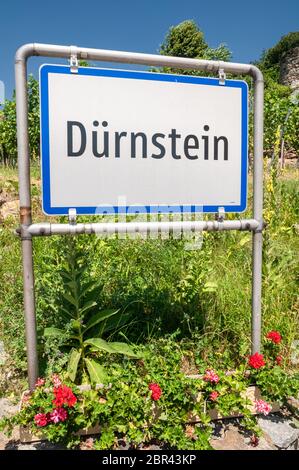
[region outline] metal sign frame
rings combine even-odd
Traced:
[[[66,46],[33,43],[21,46],[16,53],[15,62],[17,125],[20,216],[20,227],[18,231],[21,239],[22,249],[24,293],[24,305],[29,388],[33,391],[38,375],[38,365],[33,263],[32,238],[36,236],[90,233],[129,233],[136,232],[145,233],[151,229],[163,231],[171,230],[176,231],[186,230],[195,231],[246,230],[252,232],[252,312],[251,331],[252,353],[259,352],[261,345],[261,296],[262,274],[262,232],[264,227],[263,218],[263,117],[264,83],[262,72],[254,65],[156,55]],[[77,224],[70,220],[65,224],[42,223],[38,224],[32,222],[31,207],[30,159],[29,146],[28,121],[27,70],[27,59],[33,56],[56,57],[70,59],[70,68],[75,74],[78,69],[78,59],[108,62],[141,64],[142,65],[194,70],[218,74],[220,82],[225,84],[225,73],[252,76],[254,84],[254,148],[253,171],[253,219],[225,220],[221,217],[214,221],[100,223]]]

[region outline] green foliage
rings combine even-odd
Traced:
[[[265,89],[264,120],[264,127],[265,131],[264,138],[264,150],[271,156],[275,149],[275,145],[277,138],[277,133],[279,134],[278,151],[280,151],[280,140],[283,134],[287,147],[299,151],[298,137],[299,115],[298,105],[292,102],[289,91],[286,87],[273,83]]]
[[[208,45],[205,40],[203,32],[201,31],[193,20],[186,20],[178,25],[171,27],[165,39],[160,48],[160,52],[162,55],[182,57],[195,58],[203,57],[204,53],[208,49]]]
[[[15,165],[17,160],[17,154],[16,127],[16,104],[15,100],[10,101],[6,100],[3,107],[3,110],[0,111],[0,145],[1,151],[0,155],[1,159],[1,163]]]
[[[299,109],[298,104],[291,94],[290,88],[277,83],[278,78],[273,76],[272,72],[263,68],[262,64],[258,64],[264,74],[265,83],[264,106],[264,154],[269,157],[275,158],[280,158],[281,141],[283,137],[286,150],[294,151],[298,154],[299,149],[298,145],[299,139],[298,129],[299,123]],[[249,117],[249,142],[250,152],[253,153],[253,115],[252,108]]]
[[[251,376],[255,383],[259,388],[264,398],[269,401],[278,403],[282,405],[286,404],[287,397],[297,397],[299,390],[299,372],[292,372],[286,369],[287,361],[283,354],[283,347],[281,342],[275,343],[266,337],[265,340],[263,351],[265,366],[255,371],[251,371]]]
[[[163,333],[170,333],[180,328],[182,336],[202,327],[208,299],[214,299],[215,287],[209,292],[205,291],[212,280],[210,254],[210,249],[190,251],[185,250],[185,242],[180,240],[97,240],[95,248],[102,263],[94,263],[95,275],[103,285],[102,298],[104,305],[121,307],[130,311],[132,321],[121,331],[135,341],[141,341]]]
[[[171,27],[166,36],[164,41],[160,47],[160,54],[164,55],[197,59],[220,60],[229,61],[231,57],[231,53],[225,44],[221,44],[215,48],[210,48],[204,38],[204,34],[193,20],[186,20],[176,26]],[[202,75],[202,72],[187,70],[181,70],[165,67],[161,69],[165,73],[174,73],[198,75]]]
[[[286,149],[294,151],[298,154],[299,150],[299,130],[299,110],[298,103],[291,95],[291,91],[289,87],[284,86],[279,83],[280,77],[280,66],[283,56],[292,49],[299,46],[299,32],[292,32],[282,37],[280,41],[273,47],[264,52],[261,58],[256,64],[263,71],[265,82],[264,128],[264,148],[266,155],[274,157],[275,152],[279,154],[282,137],[284,139]],[[251,149],[252,147],[252,139],[251,141]],[[252,128],[252,121],[250,127]]]
[[[6,100],[0,113],[0,163],[15,166],[17,162],[17,146],[16,123],[16,101],[14,96],[12,100]],[[30,153],[33,161],[37,160],[39,158],[40,150],[40,133],[39,110],[39,88],[38,81],[33,78],[31,75],[28,80],[28,116]]]
[[[256,383],[260,389],[263,396],[268,400],[275,401],[281,403],[285,403],[287,397],[297,396],[299,389],[299,374],[291,374],[287,371],[283,371],[280,366],[276,366],[271,369],[271,374],[267,369],[260,371],[256,379]]]
[[[174,346],[171,341],[167,341],[160,345],[160,352],[164,352],[163,356],[157,356],[157,350],[153,347],[145,351],[146,358],[136,364],[127,360],[119,364],[113,363],[109,371],[110,381],[109,387],[86,390],[80,389],[71,385],[77,399],[76,404],[70,408],[65,406],[69,417],[65,422],[55,423],[49,422],[45,427],[39,427],[35,422],[34,417],[39,413],[46,415],[53,411],[53,398],[51,378],[45,384],[37,387],[33,394],[24,401],[23,408],[21,412],[10,420],[3,420],[1,426],[9,431],[11,425],[20,424],[28,427],[30,431],[36,434],[43,433],[50,441],[63,442],[70,446],[76,445],[73,434],[79,430],[100,424],[101,430],[100,437],[94,448],[101,449],[114,448],[120,437],[127,441],[131,447],[136,447],[143,443],[149,442],[154,439],[163,445],[166,443],[174,448],[185,449],[202,449],[210,447],[208,440],[211,434],[210,420],[205,417],[203,411],[203,403],[194,400],[198,393],[199,381],[188,379],[179,371],[179,357],[176,350],[174,355],[171,354]],[[196,428],[192,427],[192,433],[187,434],[189,413],[198,413],[202,412],[202,422],[200,427]],[[162,396],[159,401],[153,401],[149,387],[152,380],[158,380],[162,388]],[[162,361],[165,361],[166,368],[162,367]]]
[[[284,54],[285,54],[292,49],[299,46],[299,31],[295,32],[291,32],[283,36],[277,44],[273,47],[264,52],[262,59],[262,62],[265,68],[269,69],[280,64],[282,58]]]
[[[215,365],[221,356],[225,356],[233,368],[250,347],[251,287],[251,235],[243,232],[205,233],[202,248],[192,251],[186,250],[184,240],[125,240],[109,239],[105,240],[90,236],[77,236],[76,241],[82,254],[81,259],[88,268],[82,276],[82,283],[97,282],[94,300],[98,304],[88,313],[92,316],[106,310],[119,310],[119,314],[110,317],[102,330],[105,322],[98,323],[96,334],[90,328],[91,337],[99,337],[106,341],[123,342],[125,337],[134,343],[143,343],[175,331],[177,342],[190,340],[190,350],[194,350]],[[264,217],[267,223],[264,242],[263,291],[263,327],[280,329],[285,339],[285,355],[290,355],[292,342],[298,338],[298,296],[297,271],[299,247],[295,226],[298,220],[299,199],[298,184],[295,170],[276,174],[272,173],[265,181],[265,204]],[[61,276],[61,270],[65,269],[66,238],[62,237],[35,238],[34,243],[38,339],[41,370],[56,371],[66,366],[67,356],[63,352],[63,337],[53,336],[42,343],[44,329],[48,327],[65,329],[66,322],[61,307],[72,307],[63,297],[64,285]],[[12,218],[6,220],[0,231],[0,328],[2,337],[16,372],[20,377],[26,373],[26,359],[23,308],[22,274],[20,242],[12,233],[18,221]],[[15,171],[6,169],[0,182],[10,194],[15,194],[14,184],[7,184],[7,180],[16,181]],[[35,221],[43,220],[44,216],[35,213]],[[94,354],[106,355],[105,351]],[[5,383],[3,390],[11,385]]]
[[[97,301],[99,287],[98,283],[92,280],[84,280],[84,275],[88,268],[74,239],[70,237],[66,244],[65,264],[60,272],[64,285],[62,293],[63,300],[59,301],[59,314],[65,328],[47,327],[44,332],[45,337],[51,340],[58,337],[61,341],[62,348],[70,351],[67,369],[69,378],[74,382],[78,376],[81,381],[87,372],[92,383],[102,383],[107,381],[107,374],[103,366],[98,362],[97,353],[104,351],[111,354],[123,354],[134,359],[138,357],[128,344],[119,342],[108,342],[100,337],[105,333],[105,328],[109,328],[109,320],[118,314],[118,324],[122,321],[118,310],[109,309],[97,312]]]
[[[296,154],[299,155],[299,106],[297,102],[291,101],[291,104],[289,104],[289,108],[288,112],[289,112],[288,118],[285,126],[284,133],[284,138],[287,146],[291,149],[295,150]]]

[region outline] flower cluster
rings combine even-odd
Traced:
[[[35,424],[40,427],[43,427],[47,425],[48,423],[48,418],[47,414],[41,413],[39,413],[34,416],[34,418]]]
[[[54,388],[53,393],[54,391],[55,399],[53,400],[53,404],[58,408],[64,405],[67,405],[68,407],[72,407],[76,404],[77,400],[76,396],[74,394],[70,388],[65,385],[61,385],[59,386]]]
[[[34,420],[35,424],[39,427],[44,427],[49,424],[53,423],[56,424],[60,422],[64,422],[68,418],[68,414],[66,410],[63,408],[56,408],[50,413],[39,413],[35,415]]]
[[[151,396],[152,400],[156,401],[159,400],[162,394],[162,391],[159,385],[155,383],[150,383],[148,387],[150,388],[148,389],[152,391]]]
[[[273,330],[267,333],[266,338],[272,342],[265,346],[267,360],[273,361],[278,365],[281,365],[283,358],[281,355],[273,356],[273,354],[277,354],[278,350],[274,348],[280,344],[282,339],[281,334],[277,331]],[[259,369],[267,364],[264,355],[257,352],[250,356],[248,362],[249,366],[254,369]]]
[[[269,405],[266,401],[259,399],[261,400],[255,400],[255,408],[257,412],[262,414],[266,416],[271,412],[272,408],[270,404]]]
[[[219,395],[220,394],[216,391],[212,391],[209,396],[209,397],[211,401],[216,401]]]
[[[270,331],[266,336],[266,338],[273,342],[274,344],[278,344],[280,343],[282,338],[281,337],[280,333],[276,331]]]
[[[43,378],[38,378],[38,379],[35,385],[36,387],[40,387],[44,385],[45,383],[45,379]]]
[[[265,366],[265,362],[263,354],[260,354],[256,352],[256,353],[250,356],[249,355],[249,360],[248,362],[249,366],[255,369],[259,369],[264,366]]]
[[[53,410],[50,414],[50,418],[51,422],[56,423],[62,422],[66,420],[68,416],[68,414],[66,410],[64,408],[60,407]]]
[[[212,383],[218,383],[219,381],[219,376],[211,369],[207,369],[203,378],[204,381]]]
[[[67,386],[62,384],[60,379],[56,374],[52,378],[54,399],[52,401],[54,408],[51,412],[45,413],[37,413],[34,417],[34,421],[37,427],[43,427],[51,423],[55,424],[66,421],[68,417],[68,411],[63,407],[66,406],[70,408],[76,405],[77,399],[72,390]],[[45,383],[45,379],[38,379],[36,386],[39,387],[43,386]]]
[[[206,391],[207,393],[206,397],[213,402],[217,401],[217,400],[219,396],[219,392],[215,390],[213,390],[213,386],[217,384],[219,384],[218,383],[220,379],[217,373],[212,369],[206,369],[204,375],[203,374],[203,379],[207,384]]]

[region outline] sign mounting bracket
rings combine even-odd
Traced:
[[[218,71],[219,77],[219,85],[225,85],[226,75],[226,74],[223,68],[219,68],[219,73]]]
[[[219,207],[218,212],[218,214],[216,214],[216,217],[219,222],[223,222],[225,219],[225,208],[223,207]]]
[[[72,225],[76,225],[77,221],[77,212],[75,208],[70,208],[68,212],[68,216],[69,224]]]
[[[77,51],[77,47],[75,46],[70,46],[71,53],[70,54],[70,60],[69,58],[70,64],[70,69],[71,73],[78,73],[78,62]]]

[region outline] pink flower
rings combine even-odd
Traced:
[[[51,422],[56,423],[63,422],[67,419],[68,415],[66,410],[63,408],[55,408],[50,414],[50,418]]]
[[[38,378],[38,379],[35,385],[37,387],[43,386],[45,383],[45,379],[43,378]]]
[[[58,387],[60,387],[62,385],[62,381],[61,380],[57,374],[53,374],[52,377],[52,381],[55,388]]]
[[[219,395],[220,394],[216,391],[212,391],[209,396],[210,400],[215,401],[216,401]]]
[[[257,412],[262,414],[266,416],[271,412],[272,408],[272,406],[263,400],[259,399],[261,400],[255,400],[255,408]]]
[[[42,413],[39,413],[34,416],[34,418],[35,424],[40,427],[43,427],[47,425],[48,423],[48,419],[46,414]]]
[[[214,383],[218,383],[219,381],[219,376],[211,369],[207,369],[203,378],[204,381]]]

